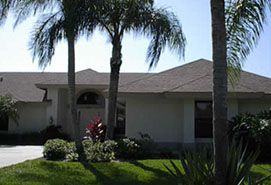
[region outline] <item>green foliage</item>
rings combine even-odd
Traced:
[[[261,34],[263,30],[263,26],[267,19],[267,10],[271,8],[271,2],[268,0],[225,0],[226,5],[225,9],[227,36],[227,62],[230,70],[229,77],[230,81],[232,82],[236,81],[239,77],[240,72],[243,63],[247,57],[251,52],[257,44]]]
[[[210,185],[214,184],[214,164],[213,157],[208,150],[204,150],[196,153],[186,152],[180,160],[183,171],[172,161],[170,161],[172,168],[166,165],[165,166],[172,176],[174,176],[178,182],[183,185]],[[262,179],[256,179],[252,180],[251,173],[251,169],[258,155],[258,152],[248,153],[246,148],[241,144],[236,145],[233,141],[228,149],[227,156],[227,166],[225,167],[227,172],[227,185],[241,185],[246,183],[256,185],[261,183],[269,178],[269,177]]]
[[[246,113],[235,116],[232,120],[230,126],[230,136],[236,140],[238,141],[241,140],[245,143],[248,143],[249,149],[250,150],[254,151],[258,148],[259,148],[261,152],[260,153],[259,160],[270,160],[271,144],[271,111],[262,111],[261,113],[255,114]]]
[[[94,142],[90,140],[84,140],[83,143],[84,150],[86,158],[88,162],[107,162],[115,159],[115,149],[117,145],[118,144],[114,141],[110,140],[103,142],[96,141],[98,142]]]
[[[117,151],[116,149],[117,156],[118,158],[127,159],[136,159],[153,158],[156,147],[156,146],[154,143],[154,142],[148,134],[145,134],[139,133],[140,137],[140,139],[128,138],[120,139],[118,142]]]
[[[140,139],[136,139],[135,142],[140,146],[139,149],[138,154],[138,158],[150,158],[154,157],[154,153],[156,149],[156,146],[153,140],[150,136],[149,134],[144,133],[144,134],[140,132],[139,131]]]
[[[7,116],[15,121],[17,121],[19,117],[18,112],[16,107],[16,103],[11,97],[7,96],[0,96],[0,119],[6,116]]]
[[[78,155],[76,152],[75,142],[70,142],[70,143],[61,139],[51,139],[53,140],[49,140],[45,143],[44,148],[43,154],[46,159],[53,160],[60,160],[75,161],[78,159]]]
[[[138,154],[140,147],[135,141],[135,140],[127,138],[123,138],[125,139],[120,139],[117,143],[117,148],[116,150],[117,158],[126,159],[136,159],[138,156]]]

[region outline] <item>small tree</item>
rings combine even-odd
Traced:
[[[16,103],[11,97],[7,96],[0,96],[0,120],[5,119],[3,118],[8,117],[12,119],[17,122],[18,118],[19,118],[17,109],[15,105]]]

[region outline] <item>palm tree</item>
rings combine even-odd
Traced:
[[[263,25],[266,20],[266,13],[267,7],[271,8],[271,4],[269,0],[228,0],[226,3],[226,9],[224,0],[211,0],[212,26],[213,54],[213,113],[213,121],[215,168],[215,184],[220,185],[226,185],[227,180],[226,177],[226,153],[228,145],[227,144],[227,101],[227,80],[229,76],[229,80],[233,83],[238,79],[241,68],[243,62],[257,43],[258,40],[263,28]],[[227,71],[227,66],[229,70],[229,74],[228,76]]]
[[[181,58],[184,54],[184,50],[186,42],[181,26],[175,14],[163,8],[155,8],[153,0],[104,0],[99,9],[100,13],[97,14],[98,27],[107,34],[112,45],[112,56],[110,62],[111,71],[110,75],[109,96],[107,122],[107,138],[112,139],[114,131],[114,126],[116,123],[116,109],[118,89],[120,68],[122,63],[122,41],[124,34],[132,32],[136,34],[140,34],[146,36],[151,39],[147,54],[147,61],[150,62],[150,68],[156,65],[159,60],[161,53],[167,45],[172,50],[177,52]]]
[[[55,51],[56,44],[60,41],[64,39],[68,42],[68,81],[69,101],[72,120],[71,121],[74,128],[74,132],[77,150],[80,152],[82,151],[82,145],[80,137],[80,126],[77,117],[77,111],[75,97],[75,42],[82,34],[89,34],[93,30],[94,24],[84,25],[85,11],[88,9],[85,9],[86,2],[83,0],[78,0],[74,1],[68,0],[59,1],[53,0],[34,0],[30,1],[18,1],[15,5],[15,9],[20,11],[17,12],[18,19],[15,24],[19,23],[27,17],[31,13],[35,13],[41,11],[50,12],[48,13],[44,13],[39,17],[30,42],[30,48],[33,53],[33,59],[37,58],[41,68],[45,68],[50,63]]]
[[[225,19],[224,4],[224,0],[211,0],[212,29],[212,36],[213,58],[213,134],[214,138],[213,142],[214,146],[214,153],[215,175],[215,185],[226,185],[226,172],[227,160],[226,162],[227,144],[228,140],[227,137],[227,63],[226,34]]]
[[[11,0],[0,0],[0,26],[2,25],[6,18],[11,4]]]

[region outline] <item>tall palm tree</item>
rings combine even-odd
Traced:
[[[213,107],[214,143],[215,165],[215,183],[221,185],[226,185],[226,158],[225,154],[228,146],[227,143],[227,102],[226,104],[227,96],[227,76],[229,76],[229,80],[233,84],[238,79],[242,64],[256,44],[263,29],[263,25],[266,20],[266,12],[267,8],[271,8],[271,4],[269,0],[227,0],[225,9],[224,11],[225,4],[224,0],[211,0],[212,26],[213,52]],[[227,66],[229,70],[229,75],[227,73]]]
[[[226,162],[227,144],[228,141],[227,136],[227,74],[227,59],[226,36],[225,18],[224,5],[224,0],[211,0],[211,6],[212,28],[212,33],[213,67],[213,129],[213,134],[214,138],[213,142],[214,146],[214,153],[215,175],[215,185],[226,185],[226,172],[227,160]]]
[[[111,71],[110,75],[109,96],[107,122],[107,137],[111,139],[113,138],[114,128],[116,121],[116,109],[118,89],[120,68],[122,63],[122,41],[125,33],[129,33],[131,32],[145,36],[151,39],[147,54],[147,61],[150,62],[150,68],[156,65],[159,60],[161,53],[167,45],[169,49],[177,52],[181,58],[184,54],[184,50],[186,42],[180,23],[175,14],[166,9],[153,7],[155,6],[153,0],[104,0],[101,4],[100,11],[97,15],[98,27],[107,34],[112,45],[112,56],[110,62]]]
[[[82,146],[80,136],[80,126],[77,117],[77,111],[75,97],[75,41],[82,35],[91,33],[95,26],[92,24],[84,25],[85,11],[89,11],[85,6],[87,1],[81,0],[65,0],[61,1],[55,0],[33,0],[31,1],[18,1],[15,5],[15,9],[19,10],[17,14],[19,18],[16,23],[18,23],[28,16],[31,13],[35,13],[41,11],[46,12],[39,16],[35,29],[34,29],[30,43],[30,48],[33,53],[33,59],[37,58],[41,68],[45,68],[50,63],[55,51],[56,44],[63,39],[67,41],[68,45],[68,86],[70,110],[72,119],[71,121],[74,128],[74,134],[77,148],[79,152],[82,150]]]

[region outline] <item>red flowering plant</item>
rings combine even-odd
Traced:
[[[87,125],[86,130],[86,137],[91,140],[95,142],[99,141],[102,142],[105,140],[106,127],[102,122],[102,118],[99,116],[97,116]]]

